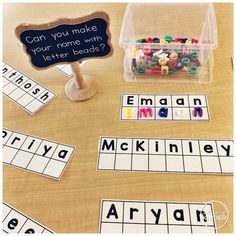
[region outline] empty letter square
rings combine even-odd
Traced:
[[[148,171],[148,155],[144,155],[141,154],[137,155],[133,155],[132,162],[132,170],[137,171]]]
[[[184,156],[184,160],[185,172],[202,172],[202,169],[201,160],[200,156]]]
[[[43,174],[45,174],[52,177],[59,179],[63,172],[66,165],[66,163],[59,161],[58,161],[51,159],[48,164],[46,168],[43,172]]]
[[[98,169],[103,170],[114,170],[115,160],[115,154],[101,153],[99,156],[99,158]]]
[[[183,158],[182,156],[178,156],[172,155],[170,156],[166,156],[167,166],[167,171],[172,172],[183,172],[184,170],[183,162]]]
[[[29,170],[30,170],[34,171],[38,173],[42,173],[50,159],[48,158],[42,157],[44,156],[35,155],[30,162],[27,168]]]
[[[118,154],[116,155],[115,168],[117,170],[131,170],[131,154]]]
[[[149,171],[166,171],[166,164],[165,155],[149,155]]]
[[[203,168],[203,172],[215,173],[219,173],[221,172],[220,165],[218,157],[212,157],[206,156],[202,156],[202,162]]]
[[[32,158],[33,156],[33,154],[31,153],[19,150],[19,151],[16,155],[11,163],[11,164],[19,167],[26,168],[26,167]]]

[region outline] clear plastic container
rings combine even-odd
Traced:
[[[130,3],[127,6],[120,35],[120,46],[125,50],[124,63],[124,77],[126,81],[133,82],[169,82],[198,83],[202,84],[211,82],[213,78],[213,49],[218,48],[218,38],[215,14],[213,5],[209,3],[182,3],[178,4],[172,3]],[[143,41],[148,38],[158,38],[159,40]]]

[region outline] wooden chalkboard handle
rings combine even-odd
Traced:
[[[87,100],[91,98],[95,95],[96,91],[96,85],[91,76],[85,75],[83,76],[80,71],[80,63],[78,62],[71,62],[70,65],[73,71],[74,75],[72,79],[68,81],[65,87],[65,93],[68,98],[72,101],[83,101]]]
[[[85,87],[83,76],[80,72],[80,63],[78,62],[72,62],[70,65],[75,75],[75,79],[77,87],[77,88],[82,89]]]

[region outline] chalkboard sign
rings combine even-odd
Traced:
[[[30,57],[32,65],[37,69],[42,69],[56,64],[65,63],[69,63],[82,60],[88,58],[106,57],[111,55],[113,50],[110,40],[109,23],[109,16],[103,12],[96,12],[92,14],[81,18],[71,19],[64,18],[50,23],[37,25],[29,24],[23,24],[18,26],[15,31],[17,36],[23,44],[25,50]]]

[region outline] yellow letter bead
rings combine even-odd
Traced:
[[[135,58],[137,54],[137,52],[138,52],[136,48],[133,48],[132,52],[132,56],[131,54],[132,58]]]
[[[188,40],[184,43],[187,45],[189,45],[193,43],[189,40]]]
[[[167,64],[167,62],[166,58],[162,57],[164,58],[160,58],[158,62],[159,62],[159,64],[163,66]]]
[[[126,108],[125,112],[126,118],[132,118],[133,117],[133,113],[132,108]]]
[[[171,60],[177,60],[178,58],[178,54],[176,52],[172,52],[169,57],[170,57]]]
[[[167,44],[168,42],[164,39],[160,39],[160,44]]]
[[[184,71],[188,72],[188,70],[189,70],[187,66],[185,66],[181,69]]]
[[[164,73],[164,71],[167,75],[169,71],[169,67],[167,66],[162,66],[161,68],[161,72],[162,76]]]

